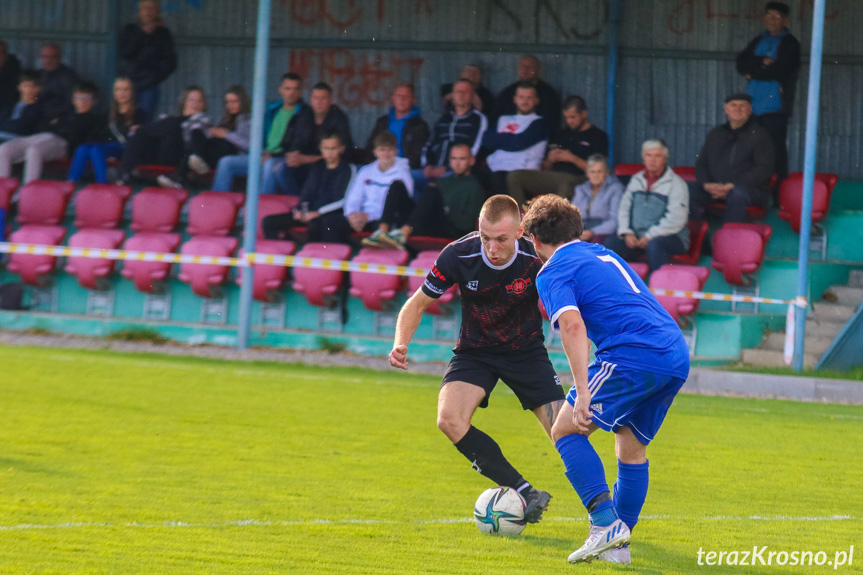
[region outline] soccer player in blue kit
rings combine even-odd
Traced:
[[[545,262],[537,277],[538,291],[551,320],[559,325],[562,341],[575,382],[552,429],[552,437],[564,463],[567,476],[590,515],[591,531],[583,546],[569,556],[570,563],[588,562],[597,559],[630,564],[631,560],[628,545],[647,494],[648,481],[647,445],[654,439],[673,400],[689,374],[689,352],[679,328],[634,271],[619,256],[600,245],[579,241],[584,226],[578,208],[556,195],[545,195],[533,200],[522,222],[538,256]],[[600,459],[587,438],[596,429],[614,432],[619,473],[611,495]],[[596,345],[595,361],[589,362],[590,340]]]

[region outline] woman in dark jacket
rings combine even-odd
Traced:
[[[119,36],[120,75],[131,78],[135,88],[135,96],[139,107],[143,109],[149,119],[155,118],[159,100],[159,85],[174,72],[177,66],[177,56],[172,35],[169,29],[164,27],[159,0],[141,0],[138,5],[138,22],[126,24]]]
[[[146,117],[142,109],[136,105],[132,83],[129,78],[121,77],[116,79],[113,88],[113,96],[109,112],[109,122],[98,142],[85,143],[79,146],[75,151],[68,177],[69,181],[78,182],[82,176],[88,162],[92,163],[93,171],[96,182],[102,184],[108,183],[107,172],[107,159],[120,157],[127,141],[138,127],[145,123]]]

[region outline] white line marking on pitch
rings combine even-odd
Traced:
[[[158,523],[142,523],[134,522],[122,524],[114,524],[106,522],[71,522],[56,524],[34,524],[0,525],[0,531],[49,530],[102,527],[107,528],[121,527],[142,528],[213,528],[259,526],[343,525],[389,525],[414,524],[420,525],[431,524],[449,524],[470,523],[474,519],[470,517],[462,518],[437,519],[408,521],[373,519],[329,519],[325,518],[293,521],[267,521],[251,519],[220,522],[201,522],[169,521]],[[847,515],[819,516],[708,516],[695,518],[684,516],[653,515],[641,517],[642,520],[672,519],[677,520],[730,521],[752,520],[759,521],[819,522],[840,521],[862,521],[863,517],[854,517]],[[584,517],[546,517],[543,521],[558,522],[576,522],[585,521]]]

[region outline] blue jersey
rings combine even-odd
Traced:
[[[689,352],[678,325],[659,303],[636,273],[616,254],[600,245],[576,240],[559,247],[537,275],[537,285],[540,297],[553,323],[567,310],[578,310],[586,326],[588,336],[596,346],[596,360],[686,379],[689,369]]]

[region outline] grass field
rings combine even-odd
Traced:
[[[490,408],[477,416],[475,424],[494,436],[522,473],[555,496],[545,520],[515,539],[481,535],[470,518],[474,500],[488,485],[434,427],[438,378],[400,373],[49,349],[0,348],[0,573],[179,574],[350,573],[528,574],[547,573],[828,573],[832,566],[698,567],[697,551],[745,550],[767,545],[771,551],[824,551],[832,562],[835,552],[856,548],[853,566],[840,566],[840,573],[863,572],[863,464],[859,453],[863,438],[863,407],[680,395],[657,440],[650,450],[652,482],[642,520],[635,532],[632,567],[601,564],[570,566],[565,557],[582,543],[587,531],[583,508],[564,477],[561,462],[532,415],[523,413],[509,390],[497,389]],[[594,436],[612,482],[616,471],[608,435]]]

